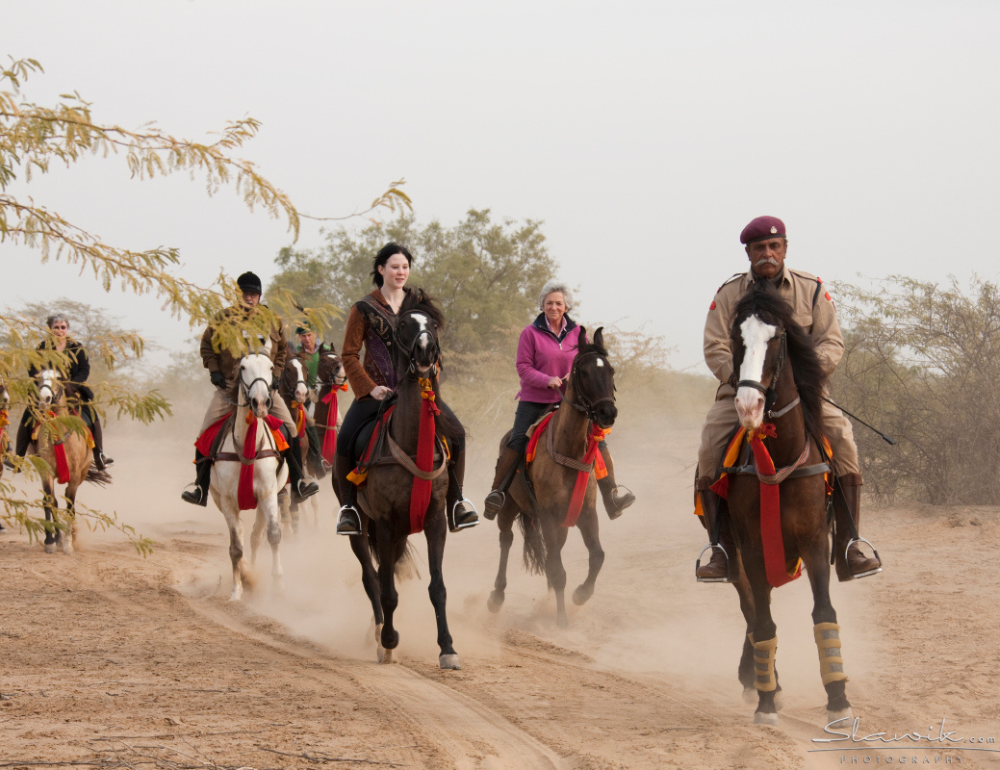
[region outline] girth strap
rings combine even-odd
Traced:
[[[547,447],[550,454],[555,462],[576,471],[589,474],[594,470],[595,462],[588,463],[584,463],[554,451],[553,436],[554,431],[550,427],[547,431]]]
[[[253,459],[244,459],[241,455],[230,452],[220,452],[213,458],[217,461],[238,461],[246,465],[251,465],[255,459],[275,458],[279,458],[280,454],[272,449],[262,449],[257,453]]]

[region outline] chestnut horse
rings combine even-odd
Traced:
[[[29,445],[28,454],[34,454],[46,462],[48,468],[42,472],[43,503],[47,522],[62,526],[46,526],[45,553],[54,553],[60,544],[64,553],[72,554],[76,536],[74,509],[77,491],[83,480],[103,485],[111,481],[107,472],[91,468],[92,453],[88,441],[87,430],[80,418],[72,415],[67,405],[66,383],[58,372],[50,368],[36,373],[36,399],[34,407],[37,422],[37,438]],[[66,517],[58,516],[59,506],[55,493],[55,483],[65,484]]]
[[[391,447],[391,454],[376,456],[368,468],[366,484],[358,490],[358,502],[362,515],[362,534],[350,536],[352,549],[362,566],[364,587],[374,610],[379,661],[390,663],[400,638],[393,623],[398,597],[395,582],[396,571],[407,567],[410,553],[407,539],[411,533],[411,496],[415,493],[413,468],[430,486],[430,497],[422,527],[427,544],[430,578],[429,593],[436,617],[440,669],[460,669],[459,657],[454,649],[446,618],[446,592],[442,569],[444,549],[448,528],[445,511],[445,502],[448,483],[447,462],[440,436],[452,442],[465,436],[462,427],[448,418],[443,410],[434,420],[437,439],[432,462],[435,472],[424,474],[416,463],[424,403],[434,404],[439,397],[437,366],[440,356],[438,332],[445,322],[440,310],[420,289],[408,293],[401,306],[395,331],[394,364],[399,379],[393,398],[393,409],[385,443]],[[351,482],[335,479],[342,487],[337,496],[343,501],[345,497],[343,485]],[[377,574],[370,557],[375,556],[378,565]]]
[[[791,308],[766,281],[758,281],[738,304],[731,333],[737,414],[750,442],[755,468],[744,458],[728,471],[729,518],[741,568],[736,583],[747,631],[739,672],[746,696],[757,690],[756,724],[777,725],[775,695],[779,688],[775,668],[777,636],[770,609],[771,588],[796,577],[800,562],[806,569],[812,590],[814,634],[819,652],[822,680],[827,693],[829,722],[852,716],[846,695],[837,616],[830,599],[830,522],[825,471],[829,471],[828,458],[822,450],[821,398],[827,380],[809,334],[793,320]],[[765,562],[765,549],[774,557]],[[762,517],[768,540],[762,533]]]
[[[573,593],[573,602],[580,606],[592,596],[598,574],[605,559],[600,542],[596,502],[596,479],[593,460],[582,470],[590,442],[597,429],[610,429],[616,418],[614,371],[603,343],[603,327],[596,331],[593,345],[585,342],[586,330],[581,327],[578,351],[574,359],[563,398],[564,403],[553,415],[537,447],[535,458],[526,468],[530,486],[525,484],[523,470],[519,474],[522,483],[513,483],[497,518],[500,531],[501,556],[495,587],[488,600],[489,610],[497,612],[505,599],[507,561],[513,540],[512,524],[518,518],[525,541],[524,558],[526,568],[533,573],[545,572],[549,585],[556,593],[558,625],[568,626],[564,597],[566,573],[561,560],[561,552],[573,523],[567,518],[575,486],[581,472],[589,473],[579,518],[575,521],[589,553],[589,571],[586,579]],[[510,437],[507,433],[501,443],[501,451]]]

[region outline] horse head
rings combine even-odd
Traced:
[[[242,401],[241,406],[248,406],[258,418],[266,417],[272,404],[271,389],[273,363],[267,355],[260,353],[246,355],[240,360],[239,371],[239,390]]]
[[[409,373],[425,378],[433,378],[437,372],[436,366],[440,356],[439,331],[444,325],[443,316],[432,300],[421,289],[414,289],[408,294],[401,307],[395,331],[397,371],[404,365]]]
[[[586,413],[591,422],[605,429],[612,427],[616,419],[618,411],[615,402],[614,370],[609,361],[603,338],[603,327],[599,327],[595,333],[593,343],[586,342],[586,329],[580,326],[578,351],[573,361],[569,381],[572,387],[573,397],[571,404],[577,409]]]
[[[347,376],[341,360],[335,351],[331,350],[320,354],[317,373],[317,379],[320,385],[330,385],[334,387],[339,387],[343,385],[347,382]]]
[[[53,369],[46,369],[38,372],[35,376],[37,403],[39,407],[50,408],[63,402],[65,397],[65,388],[61,374]]]
[[[279,392],[287,402],[294,401],[300,404],[304,404],[308,397],[308,385],[306,381],[307,367],[305,361],[295,355],[287,360],[279,383]]]
[[[821,396],[827,380],[809,333],[795,322],[791,307],[767,281],[757,281],[738,303],[731,332],[731,348],[733,352],[733,384],[736,389],[735,405],[741,424],[748,429],[759,428],[770,411],[785,405],[776,403],[778,383],[787,366],[802,402],[807,427],[815,435],[822,435],[820,422]]]
[[[0,381],[0,410],[8,410],[10,405],[10,394],[4,382]]]

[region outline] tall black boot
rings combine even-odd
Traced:
[[[843,581],[869,576],[882,571],[882,565],[876,551],[874,558],[867,556],[861,549],[859,540],[853,540],[853,535],[858,532],[860,515],[860,487],[862,483],[860,474],[845,474],[837,478],[833,495],[835,521],[836,525],[834,543],[834,562],[838,580]]]
[[[282,454],[289,467],[289,479],[292,491],[293,501],[299,502],[317,493],[320,489],[315,482],[306,480],[304,474],[300,439],[296,436],[288,438],[288,448]]]
[[[700,582],[734,582],[736,569],[736,549],[727,523],[723,520],[719,534],[718,547],[712,547],[710,561],[697,567],[696,576]],[[701,499],[703,515],[702,519],[711,540],[715,527],[716,517],[725,513],[719,510],[723,504],[722,499],[707,487],[698,491]]]
[[[518,468],[518,464],[523,453],[523,449],[514,449],[505,445],[497,462],[493,489],[485,499],[483,516],[488,520],[493,520],[498,514],[506,499],[506,493]]]
[[[357,492],[357,487],[346,478],[352,469],[350,460],[339,454],[335,454],[334,463],[334,477],[340,489],[342,505],[336,529],[337,535],[361,535],[361,521],[360,514],[356,506]]]
[[[196,475],[195,489],[182,491],[182,500],[196,505],[207,506],[211,476],[211,462],[196,449]]]
[[[98,413],[91,407],[84,408],[91,413],[92,421],[91,430],[95,445],[93,450],[94,464],[98,470],[104,470],[114,464],[114,460],[104,454],[103,428]]]
[[[466,506],[462,491],[465,469],[465,453],[463,448],[448,466],[448,472],[449,484],[446,499],[446,508],[448,516],[449,530],[454,533],[466,528],[476,526],[480,521],[474,508],[470,511]]]
[[[616,482],[613,462],[606,442],[601,441],[599,445],[599,449],[607,471],[605,478],[598,480],[598,484],[607,514],[612,521],[621,516],[624,509],[635,503],[635,495],[625,487],[622,493]]]

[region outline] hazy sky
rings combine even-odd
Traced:
[[[578,287],[580,319],[661,333],[675,349],[672,365],[707,372],[700,355],[704,315],[719,283],[747,265],[737,235],[752,217],[769,213],[785,219],[790,239],[788,263],[831,281],[901,274],[928,279],[997,277],[993,228],[1000,205],[1000,46],[1000,3],[992,2],[557,2],[163,2],[7,2],[3,5],[0,53],[39,59],[47,72],[28,81],[24,97],[45,104],[74,89],[93,103],[96,119],[133,128],[153,119],[170,133],[198,138],[246,114],[263,121],[262,133],[243,152],[306,213],[341,216],[363,206],[395,179],[405,177],[418,219],[454,225],[469,208],[490,208],[496,218],[540,219],[563,278]],[[291,241],[282,223],[246,211],[235,194],[225,188],[209,199],[200,180],[180,176],[141,183],[130,181],[124,159],[94,160],[15,189],[118,245],[136,248],[179,246],[185,278],[208,284],[222,267],[233,275],[250,268],[269,279],[277,250]],[[38,265],[38,253],[1,244],[0,306],[67,296],[110,308],[160,344],[179,347],[190,335],[186,325],[171,321],[154,299],[103,293],[91,278],[61,264]],[[322,243],[317,228],[305,227],[297,246],[310,249]],[[420,283],[419,253],[412,282]]]

